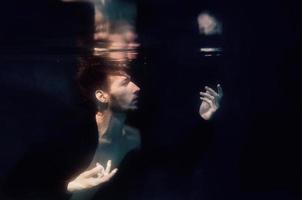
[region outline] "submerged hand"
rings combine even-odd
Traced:
[[[217,88],[218,92],[215,91],[211,88],[207,86],[205,87],[206,91],[207,92],[200,92],[201,97],[199,98],[202,100],[199,111],[200,116],[204,119],[207,120],[211,119],[211,118],[215,112],[219,109],[220,105],[220,102],[223,95],[223,91],[220,85],[218,83]]]
[[[104,167],[98,163],[96,165],[93,169],[85,171],[82,173],[72,181],[68,183],[67,189],[69,192],[73,192],[91,188],[106,182],[108,181],[116,174],[117,170],[116,167],[114,170],[110,171],[111,167],[111,161],[110,159],[107,163],[106,169],[104,169]]]

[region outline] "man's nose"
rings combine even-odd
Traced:
[[[136,92],[140,91],[140,90],[139,86],[134,83],[133,84],[134,88],[134,92]]]

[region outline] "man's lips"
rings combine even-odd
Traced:
[[[135,105],[138,101],[138,96],[135,96],[132,101]]]

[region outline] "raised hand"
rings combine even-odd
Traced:
[[[217,86],[217,92],[211,88],[207,86],[205,87],[206,91],[204,92],[200,92],[201,97],[200,98],[202,101],[199,109],[199,113],[202,118],[206,120],[210,120],[213,115],[219,108],[221,99],[222,99],[223,93],[222,87],[221,87],[219,83]]]

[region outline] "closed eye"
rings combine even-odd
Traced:
[[[128,85],[131,80],[129,79],[131,78],[125,78],[121,83],[121,85],[125,86]]]

